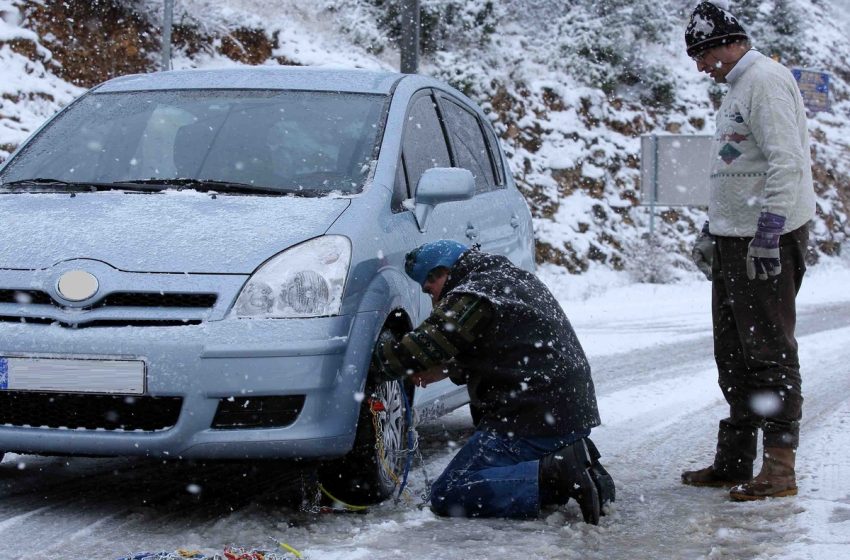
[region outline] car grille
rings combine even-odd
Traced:
[[[49,304],[54,303],[51,297],[46,293],[42,291],[26,290],[20,290],[0,289],[0,303],[38,304]]]
[[[160,307],[173,308],[177,307],[196,308],[210,308],[214,306],[217,300],[217,295],[209,293],[177,293],[117,292],[109,294],[92,306],[96,308],[111,306],[132,307]],[[41,304],[51,304],[61,307],[63,306],[54,300],[46,292],[34,290],[19,290],[1,289],[0,294],[0,303]]]
[[[57,325],[62,327],[78,329],[78,328],[131,326],[142,327],[168,327],[179,326],[198,325],[202,323],[200,319],[182,320],[152,319],[104,319],[79,323],[71,323],[59,321],[55,319],[42,317],[27,317],[0,315],[0,322],[9,322],[27,324],[34,324]]]
[[[179,417],[182,401],[181,397],[165,397],[83,394],[18,391],[0,391],[0,425],[23,427],[39,427],[119,431],[159,431],[174,427]]]
[[[201,324],[205,318],[204,314],[215,306],[219,295],[212,293],[138,292],[115,292],[107,294],[100,300],[89,306],[74,310],[53,299],[46,291],[33,290],[0,289],[0,322],[51,324],[71,328],[132,326],[144,327],[149,326],[164,327],[194,325]],[[50,310],[63,309],[62,314]],[[175,313],[176,308],[187,311]],[[5,304],[18,304],[14,308]]]
[[[291,395],[289,396],[233,397],[220,399],[212,425],[213,429],[277,428],[288,426],[294,422],[302,410],[305,400],[305,395]]]

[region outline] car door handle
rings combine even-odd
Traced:
[[[466,233],[466,237],[470,239],[471,240],[475,240],[478,238],[479,234],[478,230],[474,225],[470,224],[467,226]]]
[[[510,220],[510,224],[512,228],[517,229],[520,225],[520,221],[517,215],[512,215]]]

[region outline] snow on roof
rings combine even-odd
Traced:
[[[272,66],[257,67],[241,67],[210,69],[193,69],[130,75],[109,80],[98,88],[99,92],[178,89],[274,89],[351,92],[382,94],[389,94],[394,84],[404,76],[397,73],[354,69]]]

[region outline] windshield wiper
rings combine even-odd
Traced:
[[[0,183],[0,189],[8,189],[15,192],[93,192],[111,190],[122,190],[129,189],[149,192],[162,190],[153,186],[143,185],[125,185],[121,183],[77,182],[73,182],[50,178],[32,178]]]
[[[124,181],[113,183],[117,185],[144,185],[166,187],[181,187],[196,190],[200,192],[232,193],[243,193],[304,196],[305,197],[322,197],[324,193],[311,190],[299,189],[290,189],[235,182],[206,179],[191,179],[187,178],[165,179],[154,179]]]
[[[87,184],[70,182],[51,178],[33,178],[29,179],[24,179],[1,183],[0,188],[7,189],[19,192],[29,192],[47,190],[54,192],[59,192],[69,190],[76,192],[85,192],[92,189]],[[61,190],[56,187],[62,187]]]
[[[12,192],[92,192],[112,190],[128,190],[148,192],[158,192],[172,187],[183,188],[204,192],[248,194],[289,195],[308,197],[320,197],[327,193],[304,189],[289,189],[274,187],[269,187],[236,182],[201,179],[177,178],[158,178],[134,180],[107,182],[73,182],[50,178],[32,178],[0,183],[0,189],[7,189]]]

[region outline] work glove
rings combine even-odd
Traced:
[[[746,263],[747,276],[751,281],[757,277],[762,280],[766,280],[770,276],[780,275],[781,269],[779,239],[784,227],[786,219],[785,217],[767,212],[761,212],[758,222],[756,234],[749,244]]]
[[[705,276],[707,280],[712,281],[712,266],[714,257],[715,245],[714,237],[709,232],[709,223],[707,220],[695,242],[691,253],[692,259],[696,266]]]

